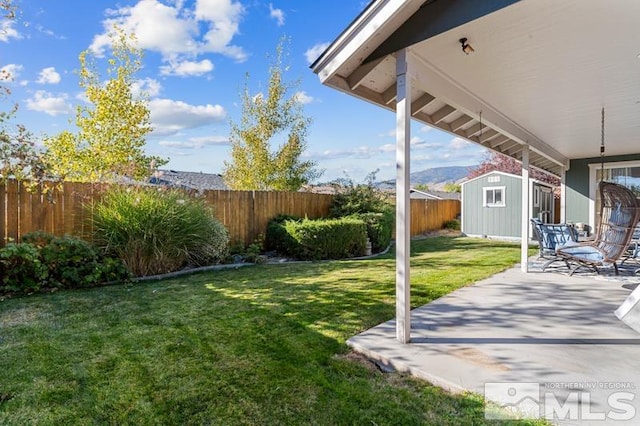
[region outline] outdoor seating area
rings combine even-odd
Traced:
[[[515,267],[452,293],[412,311],[412,339],[410,345],[404,345],[395,340],[395,321],[389,321],[351,338],[348,343],[351,347],[384,364],[427,380],[453,392],[470,391],[485,394],[485,385],[497,383],[532,383],[540,387],[541,392],[550,394],[564,403],[564,419],[554,419],[556,424],[576,424],[573,420],[588,408],[591,422],[586,414],[578,424],[637,424],[612,419],[607,399],[612,392],[611,387],[640,383],[640,371],[635,368],[640,335],[616,318],[614,311],[640,282],[630,265],[621,266],[619,276],[607,271],[600,274],[586,270],[569,277],[568,268],[558,269],[556,273],[542,272],[543,259],[531,257],[528,274]],[[589,407],[580,407],[580,400],[572,398],[584,390],[590,393]]]
[[[593,239],[578,243],[578,234],[573,226],[566,224],[545,224],[535,218],[531,219],[535,238],[538,240],[540,248],[539,258],[548,259],[541,267],[544,272],[552,263],[563,262],[570,270],[569,275],[573,275],[579,268],[588,268],[599,274],[599,268],[612,266],[617,276],[619,272],[619,265],[630,259],[636,257],[638,246],[632,241],[637,240],[638,222],[640,218],[640,208],[636,196],[630,189],[615,183],[600,181],[599,188],[601,206],[597,231]]]
[[[543,271],[552,264],[562,260],[556,253],[556,249],[570,245],[575,245],[578,241],[578,234],[575,227],[568,224],[563,224],[543,223],[539,218],[532,218],[531,220],[534,237],[538,242],[539,246],[539,254],[537,258],[547,260],[542,267]]]
[[[601,202],[600,217],[596,234],[594,239],[585,243],[560,247],[556,251],[557,256],[571,266],[570,276],[581,267],[593,268],[597,273],[599,267],[606,267],[612,265],[618,275],[618,264],[629,246],[638,222],[640,211],[635,194],[630,189],[615,183],[600,181],[599,188]]]

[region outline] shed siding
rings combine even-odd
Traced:
[[[522,194],[521,181],[520,177],[492,173],[462,184],[463,200],[462,210],[463,218],[463,227],[462,232],[469,235],[483,235],[497,237],[519,238],[521,234],[520,222],[521,218],[521,198]],[[484,187],[505,187],[505,207],[491,207],[483,206]],[[490,181],[490,177],[499,176],[500,182]]]

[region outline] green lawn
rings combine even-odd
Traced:
[[[384,374],[349,351],[344,343],[351,335],[394,317],[394,254],[371,260],[256,266],[198,274],[164,281],[63,292],[0,301],[0,425],[118,424],[153,425],[209,424],[286,425],[343,425],[484,424],[482,399],[474,395],[452,396],[424,382],[399,374]],[[463,238],[438,237],[412,242],[412,305],[417,306],[513,265],[519,260],[519,246],[492,241]]]

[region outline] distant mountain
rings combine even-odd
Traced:
[[[469,169],[475,166],[447,166],[443,167],[430,168],[420,171],[411,173],[410,178],[411,185],[424,184],[429,185],[429,187],[435,189],[442,186],[446,183],[452,182],[455,183],[465,178],[468,174]],[[395,189],[395,180],[389,180],[379,183],[380,187],[387,188],[391,187]]]
[[[445,167],[439,167],[431,168],[416,172],[411,173],[410,180],[412,184],[432,184],[452,182],[456,182],[467,176],[470,166],[449,166]]]

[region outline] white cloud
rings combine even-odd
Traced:
[[[382,137],[391,137],[395,138],[396,134],[396,130],[395,128],[385,133],[380,133],[379,136]]]
[[[205,136],[203,137],[193,137],[189,139],[189,141],[199,146],[229,145],[230,143],[228,137],[224,136]]]
[[[238,31],[240,21],[244,12],[244,9],[241,3],[230,0],[197,0],[195,11],[195,18],[207,24],[209,28],[208,32],[204,35],[201,50],[207,52],[221,53],[240,61],[246,60],[246,54],[242,48],[229,44]]]
[[[269,5],[270,17],[276,20],[278,26],[283,26],[285,23],[285,15],[282,9],[274,8],[271,2]]]
[[[418,162],[431,161],[435,158],[430,154],[424,154],[420,155],[412,156],[411,161],[414,162]]]
[[[13,26],[16,22],[12,20],[4,19],[0,24],[0,42],[9,42],[10,38],[18,39],[22,38],[21,36]]]
[[[326,150],[321,153],[317,154],[312,154],[308,156],[321,159],[332,159],[347,158],[364,159],[368,159],[374,156],[380,152],[380,149],[367,146],[361,146],[352,149],[344,150]]]
[[[314,96],[313,98],[310,94],[309,96],[305,91],[302,91],[298,92],[294,95],[297,101],[301,103],[302,104],[308,104],[314,101]]]
[[[42,84],[58,84],[61,80],[60,74],[56,71],[54,67],[48,67],[41,70],[38,78],[35,83]]]
[[[133,82],[131,88],[133,96],[137,98],[143,93],[150,98],[157,97],[160,93],[162,89],[161,83],[156,80],[151,78],[146,78],[141,80],[137,80]]]
[[[163,135],[174,134],[182,130],[204,126],[222,121],[226,117],[226,113],[223,107],[219,105],[191,105],[181,101],[177,101],[169,99],[152,99],[149,103],[149,107],[151,114],[151,121],[154,128],[154,134],[159,135]]]
[[[55,116],[63,114],[70,114],[73,110],[72,106],[67,103],[68,98],[67,94],[57,95],[38,89],[32,97],[26,100],[27,109],[45,113],[52,116]]]
[[[200,61],[194,61],[170,62],[169,65],[161,66],[160,69],[162,75],[172,75],[184,77],[187,76],[199,76],[211,72],[214,68],[213,63],[207,59]]]
[[[327,42],[323,43],[321,43],[317,44],[306,50],[305,55],[306,59],[309,64],[313,63],[329,46],[331,44]]]
[[[415,137],[412,137],[410,142],[412,151],[413,150],[430,149],[434,149],[441,148],[442,144],[434,142],[428,142],[424,140],[417,136],[413,136]]]
[[[8,64],[0,68],[0,81],[10,82],[11,81],[15,81],[19,77],[20,73],[23,69],[23,65],[13,64]]]
[[[193,58],[203,53],[219,53],[240,61],[246,60],[247,55],[241,47],[230,44],[233,38],[239,32],[239,24],[245,10],[241,3],[230,0],[197,0],[191,8],[186,7],[182,1],[175,1],[172,5],[164,4],[157,0],[140,0],[134,5],[108,11],[108,17],[102,23],[104,32],[95,36],[90,47],[97,55],[103,55],[105,50],[110,44],[109,32],[117,25],[128,33],[135,34],[140,48],[160,53],[165,61],[182,61],[186,58]]]
[[[172,148],[189,149],[200,149],[206,146],[214,146],[229,145],[229,138],[222,136],[208,136],[206,137],[196,137],[190,138],[186,141],[174,141],[164,140],[159,142],[159,145],[166,147]]]
[[[463,149],[473,145],[472,144],[472,143],[458,137],[456,137],[450,141],[449,145],[452,149],[457,150]]]
[[[428,132],[434,129],[433,128],[433,127],[426,125],[425,125],[420,128],[420,132]]]

